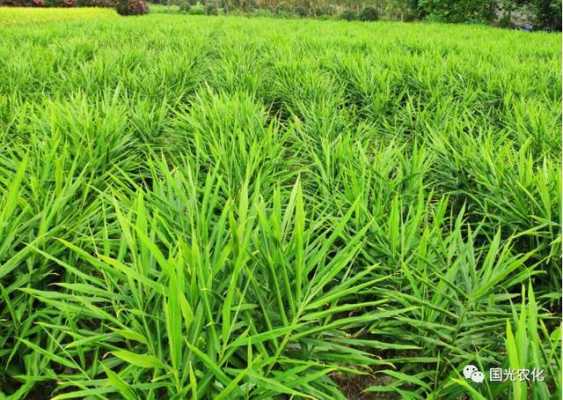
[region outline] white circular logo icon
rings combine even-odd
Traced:
[[[471,376],[471,380],[476,383],[482,383],[484,379],[484,374],[480,371],[475,371]]]
[[[465,366],[463,370],[463,374],[466,379],[470,379],[472,381],[476,383],[482,383],[484,380],[484,374],[475,366],[470,364],[466,366]]]
[[[476,372],[478,372],[478,368],[476,366],[472,365],[466,365],[463,370],[463,374],[466,379],[471,379],[472,375]]]

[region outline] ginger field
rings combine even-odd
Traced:
[[[475,25],[381,22],[374,23],[186,15],[158,12],[126,19],[107,9],[1,9],[0,14],[0,399],[551,399],[561,394],[561,34],[510,31]],[[536,371],[535,378],[494,380],[490,369]],[[463,374],[468,364],[483,373],[482,380]]]

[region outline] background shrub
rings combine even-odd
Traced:
[[[500,27],[507,28],[512,28],[513,26],[513,22],[512,24],[511,18],[509,14],[504,14],[499,20],[498,22]]]
[[[254,9],[253,15],[257,16],[258,17],[274,17],[274,12],[272,12],[272,10],[265,8],[259,8],[255,10]]]
[[[148,13],[149,8],[146,2],[142,0],[120,0],[117,4],[116,9],[119,14],[124,16],[137,15],[142,15]]]
[[[340,13],[339,18],[345,20],[350,21],[359,19],[358,18],[358,13],[350,9],[345,9]]]
[[[363,8],[359,15],[359,19],[363,21],[375,21],[379,19],[379,14],[376,8],[374,7],[367,7]]]
[[[274,8],[274,12],[276,15],[284,17],[290,15],[292,12],[291,6],[288,4],[284,2],[279,2]]]
[[[320,4],[322,5],[317,5],[313,10],[313,15],[317,16],[318,17],[324,17],[333,16],[337,15],[338,11],[336,6],[331,4]]]
[[[178,5],[180,12],[185,13],[189,13],[191,6],[190,2],[186,0],[181,0],[178,4]]]
[[[557,31],[561,31],[562,23],[562,0],[536,0],[532,2],[532,11],[535,18],[535,24],[542,29]]]
[[[308,16],[308,11],[305,7],[301,6],[298,6],[294,8],[294,14],[300,17],[304,17]]]
[[[194,15],[205,15],[206,13],[206,11],[205,6],[198,2],[194,5],[191,6],[188,12],[189,14]]]
[[[219,13],[219,9],[217,5],[212,3],[209,3],[205,5],[205,14],[208,15],[218,15]]]
[[[422,13],[428,16],[432,20],[448,22],[483,22],[493,20],[496,2],[491,0],[434,0],[432,1],[420,1],[418,6]]]

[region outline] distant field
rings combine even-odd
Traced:
[[[70,10],[59,8],[44,9],[38,8],[22,8],[15,7],[11,8],[0,8],[0,28],[8,27],[16,25],[27,27],[43,24],[57,22],[59,23],[64,22],[79,21],[83,22],[93,19],[103,19],[107,20],[113,17],[117,19],[119,17],[113,9],[93,8],[78,8]]]
[[[560,34],[528,33],[465,25],[378,23],[201,16],[158,13],[125,19],[108,9],[0,9],[0,399],[379,399],[547,399],[561,392],[560,322],[561,292],[561,77]],[[488,368],[543,369],[542,382],[493,382]],[[461,372],[470,363],[485,374],[481,384]]]

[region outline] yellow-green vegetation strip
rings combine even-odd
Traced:
[[[112,19],[117,17],[116,13],[113,9],[103,8],[85,8],[67,9],[61,8],[51,9],[35,8],[13,7],[0,7],[0,30],[7,27],[18,26],[31,27],[38,24],[62,23],[66,22],[83,21],[88,21],[100,19]]]

